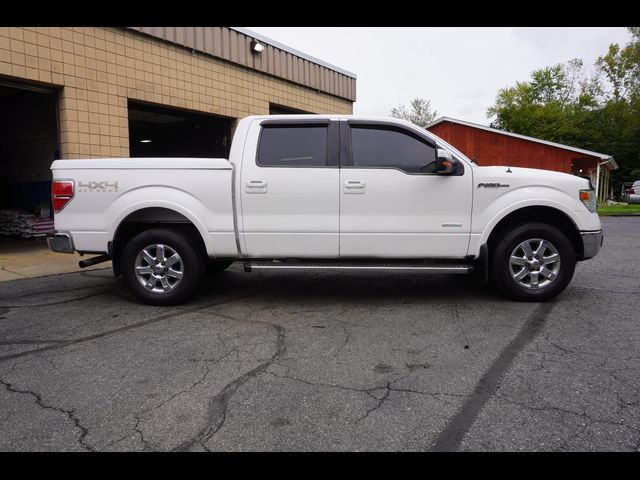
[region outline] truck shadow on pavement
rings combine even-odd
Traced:
[[[274,272],[246,273],[239,271],[230,270],[226,272],[204,276],[196,296],[190,302],[208,301],[218,295],[235,291],[256,290],[266,290],[272,302],[285,302],[290,300],[315,302],[321,300],[328,303],[353,302],[386,301],[390,303],[417,303],[438,300],[444,301],[457,300],[466,302],[485,301],[509,301],[492,289],[490,285],[481,284],[471,276],[415,273],[364,272],[360,273],[294,272]]]

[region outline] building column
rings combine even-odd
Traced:
[[[66,86],[61,89],[59,96],[59,126],[61,150],[60,155],[64,159],[116,157],[129,157],[129,138],[127,101],[126,97],[110,94],[106,91],[99,91],[99,83],[88,80],[81,86]]]

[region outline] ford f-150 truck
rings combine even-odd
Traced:
[[[193,292],[206,269],[223,270],[234,262],[243,262],[246,271],[262,268],[307,269],[393,269],[443,273],[473,273],[483,281],[490,281],[503,293],[516,300],[544,301],[561,293],[572,279],[576,262],[594,257],[602,245],[603,235],[590,179],[551,171],[511,167],[480,167],[451,145],[426,130],[401,120],[332,115],[249,116],[238,122],[228,158],[143,158],[58,160],[53,163],[52,199],[56,229],[47,236],[52,251],[101,255],[82,262],[81,267],[112,259],[114,275],[122,277],[136,297],[149,304],[164,305],[184,302]]]

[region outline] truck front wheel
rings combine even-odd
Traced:
[[[131,239],[126,246],[121,257],[121,269],[124,280],[134,295],[143,302],[153,305],[174,305],[182,303],[195,291],[203,273],[203,259],[195,242],[187,235],[179,231],[168,229],[157,228],[144,231]]]
[[[576,261],[573,245],[564,233],[556,227],[541,223],[528,223],[506,231],[496,244],[491,256],[491,274],[494,285],[505,295],[516,300],[529,301],[544,301],[555,297],[565,289],[573,277]]]

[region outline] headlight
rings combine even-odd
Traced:
[[[591,213],[596,213],[596,204],[595,191],[590,189],[588,190],[580,190],[579,195],[580,200]]]

